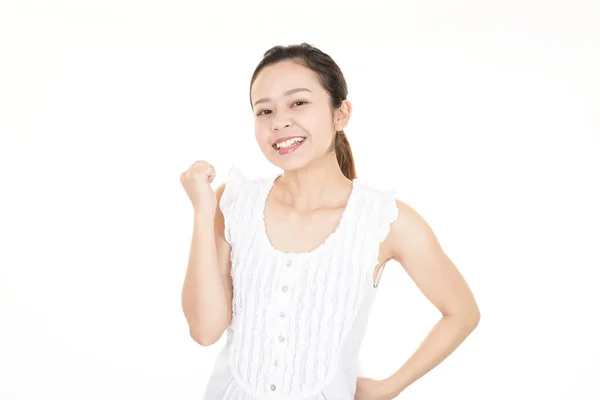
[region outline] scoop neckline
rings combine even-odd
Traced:
[[[283,175],[279,174],[270,179],[266,179],[267,183],[266,187],[262,194],[259,204],[259,210],[261,218],[259,218],[259,229],[262,242],[265,244],[269,251],[281,257],[308,257],[313,256],[318,253],[329,247],[335,238],[340,235],[343,230],[347,220],[354,207],[355,199],[357,196],[357,189],[359,182],[357,178],[351,179],[351,187],[346,204],[342,212],[337,226],[318,246],[311,250],[298,252],[286,252],[274,247],[266,231],[266,206],[268,197],[272,190],[277,179]]]

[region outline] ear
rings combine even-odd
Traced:
[[[352,104],[345,98],[340,106],[335,110],[334,115],[334,127],[336,132],[344,129],[347,125],[349,121],[352,111]]]

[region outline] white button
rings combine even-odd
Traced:
[[[285,340],[285,337],[282,335],[279,336],[279,341],[282,342]]]
[[[283,286],[282,289],[283,292],[287,292],[288,288],[287,286]]]
[[[276,389],[276,387],[273,383],[270,387],[272,391],[275,391]]]
[[[279,313],[280,317],[283,317],[281,318],[285,317],[285,312],[282,311]]]
[[[291,259],[290,261],[289,259],[286,263],[286,266],[290,267],[292,263]]]
[[[279,364],[278,360],[276,360],[275,359],[274,364],[276,367],[280,365]]]

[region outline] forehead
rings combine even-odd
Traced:
[[[251,98],[253,102],[260,98],[275,98],[284,95],[284,92],[290,89],[302,87],[310,89],[314,93],[318,93],[323,90],[317,80],[316,74],[308,68],[290,61],[282,61],[275,64],[267,66],[260,71],[253,84],[251,90]]]

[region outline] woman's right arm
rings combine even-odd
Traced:
[[[184,314],[189,326],[189,331],[192,338],[201,345],[207,346],[217,342],[231,322],[232,312],[232,282],[230,273],[231,267],[230,254],[231,248],[224,236],[224,218],[221,210],[218,205],[226,184],[221,184],[215,191],[217,202],[214,214],[195,210],[193,232],[186,275],[182,291],[182,305]]]

